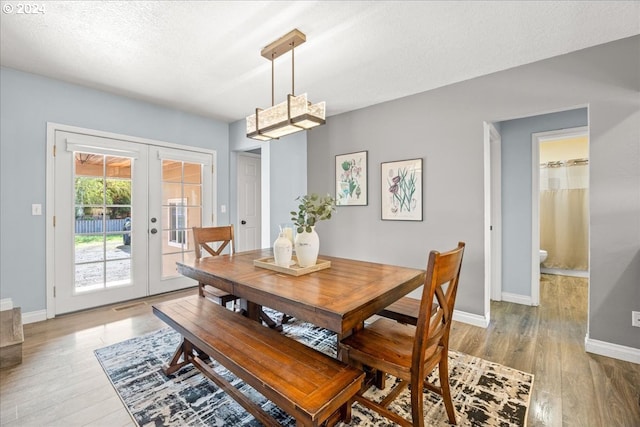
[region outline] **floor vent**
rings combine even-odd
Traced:
[[[115,311],[121,311],[126,310],[137,307],[147,305],[146,302],[142,302],[144,301],[140,302],[122,306],[119,306],[112,309]]]

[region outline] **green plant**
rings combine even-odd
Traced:
[[[309,195],[300,196],[295,200],[299,202],[298,211],[291,211],[292,220],[296,227],[298,233],[306,232],[310,233],[318,221],[330,219],[335,208],[335,199],[328,194],[323,198],[314,193]]]

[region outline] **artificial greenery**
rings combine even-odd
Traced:
[[[329,195],[322,197],[314,193],[309,195],[300,196],[295,200],[299,202],[298,211],[291,211],[291,219],[296,226],[297,233],[301,233],[305,231],[310,233],[318,221],[330,219],[333,211],[335,210],[335,199]]]

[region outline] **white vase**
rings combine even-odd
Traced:
[[[295,240],[295,249],[299,267],[305,267],[314,266],[316,263],[319,251],[319,237],[313,226],[311,233],[305,231],[296,235]]]
[[[291,242],[285,233],[281,232],[278,237],[274,243],[273,249],[275,264],[282,267],[289,267],[292,256],[292,246]]]

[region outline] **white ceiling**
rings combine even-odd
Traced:
[[[296,27],[307,35],[307,42],[295,50],[296,93],[308,92],[311,102],[326,101],[329,116],[630,36],[640,34],[640,1],[235,1],[2,1],[3,11],[0,15],[0,65],[5,66],[168,106],[231,122],[252,114],[256,107],[267,107],[271,104],[270,62],[260,56],[260,49]],[[276,103],[283,101],[291,86],[291,60],[288,54],[276,60]],[[19,14],[17,8],[28,3],[45,7],[38,14]]]

